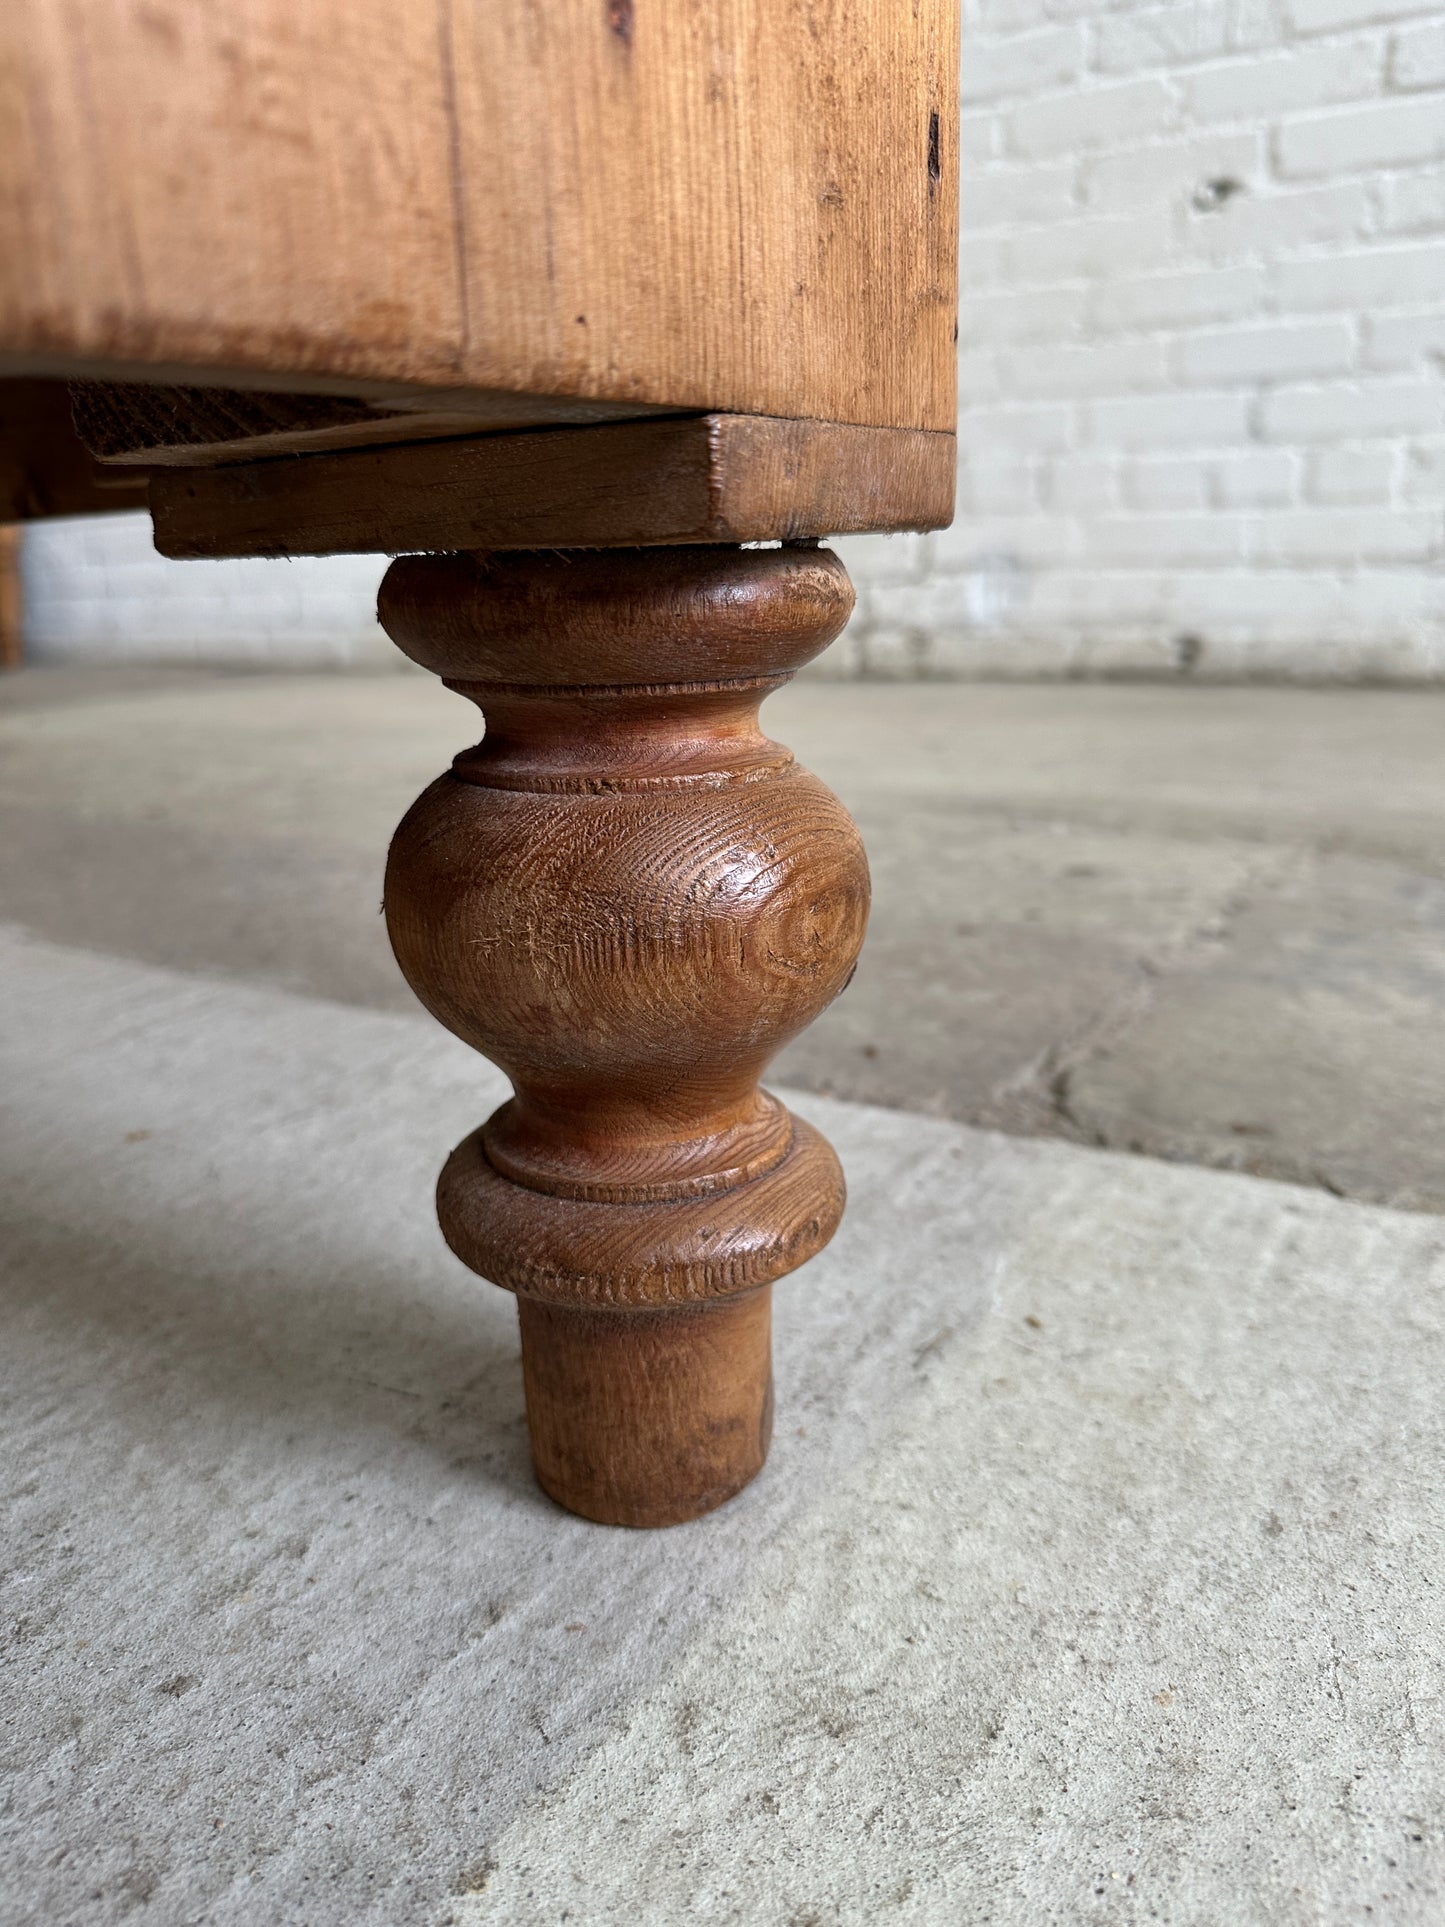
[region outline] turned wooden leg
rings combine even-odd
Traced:
[[[440,1021],[507,1071],[516,1093],[446,1163],[437,1195],[443,1233],[466,1265],[518,1296],[529,1424],[538,1481],[561,1504],[599,1522],[652,1526],[688,1520],[727,1500],[761,1469],[771,1436],[770,1285],[827,1243],[844,1207],[843,1175],[827,1141],[758,1086],[763,1066],[847,984],[863,937],[870,889],[857,828],[829,790],[759,729],[759,702],[839,633],[853,604],[846,571],[829,551],[692,548],[406,557],[391,565],[380,595],[381,622],[406,653],[484,709],[486,736],[423,794],[396,832],[384,893],[390,938],[407,981]]]

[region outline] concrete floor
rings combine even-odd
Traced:
[[[1439,1466],[1445,1449],[1445,1256],[1438,1221],[1272,1184],[805,1096],[847,1164],[851,1211],[834,1246],[777,1291],[778,1431],[769,1467],[733,1506],[672,1533],[609,1532],[555,1511],[529,1481],[513,1311],[444,1250],[430,1214],[431,1172],[502,1084],[425,1017],[378,1013],[0,934],[1,1534],[6,1645],[0,1919],[25,1927],[664,1927],[693,1919],[752,1927],[1144,1927],[1436,1927],[1445,1909],[1445,1627]]]
[[[381,852],[394,817],[468,733],[461,705],[422,680],[34,676],[0,686],[0,1596],[5,1618],[0,1918],[19,1927],[663,1927],[694,1919],[761,1927],[1143,1927],[1434,1927],[1445,1913],[1444,1251],[1439,1220],[1441,698],[1425,695],[1162,689],[801,686],[773,702],[774,726],[850,800],[871,842],[879,890],[868,968],[786,1066],[848,1166],[851,1210],[836,1244],[778,1292],[778,1439],[763,1478],[720,1514],[667,1534],[613,1533],[557,1513],[529,1481],[513,1308],[448,1256],[430,1215],[432,1173],[501,1092],[500,1078],[413,1008],[388,959],[376,914]],[[1305,1178],[1308,1188],[1096,1148],[1094,1140]]]
[[[1445,1210],[1445,692],[1032,685],[800,684],[769,702],[769,726],[836,787],[862,824],[875,875],[875,911],[863,963],[849,992],[778,1064],[780,1079],[825,1093],[1001,1128],[1315,1184],[1358,1200]],[[397,1011],[413,1008],[376,918],[384,846],[408,802],[475,732],[472,710],[422,675],[303,678],[32,671],[0,681],[0,915],[61,942]]]

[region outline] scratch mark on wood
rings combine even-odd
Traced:
[[[439,47],[446,119],[455,271],[458,291],[460,338],[458,362],[459,369],[465,367],[470,353],[470,309],[467,264],[467,235],[465,177],[462,158],[453,43],[453,21],[451,0],[438,0]]]

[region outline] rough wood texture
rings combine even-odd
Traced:
[[[397,832],[387,867],[388,930],[406,978],[439,1021],[506,1069],[516,1093],[446,1164],[437,1195],[444,1235],[466,1264],[521,1296],[529,1416],[540,1480],[561,1503],[603,1522],[655,1525],[697,1516],[745,1484],[763,1461],[770,1413],[766,1287],[826,1244],[843,1209],[842,1175],[827,1143],[758,1086],[766,1061],[847,984],[867,921],[868,872],[855,827],[833,795],[758,727],[759,702],[840,631],[853,602],[845,570],[828,552],[791,548],[411,557],[394,563],[382,588],[380,618],[404,651],[485,709],[487,734],[420,798]]]
[[[835,533],[943,527],[952,519],[956,439],[950,434],[737,416],[707,416],[379,449],[155,476],[151,491],[156,544],[161,553],[182,558],[561,546],[583,547],[815,538]]]
[[[599,421],[648,412],[634,406],[555,402],[529,396],[373,396],[181,387],[149,382],[75,381],[68,385],[77,434],[98,459],[108,464],[193,467],[268,459],[278,455],[465,436],[533,426]]]
[[[943,429],[954,423],[957,0],[494,0],[464,7],[453,0],[252,0],[217,8],[187,0],[12,0],[0,13],[0,349],[12,371],[246,387],[351,380]]]
[[[93,512],[99,510],[144,508],[147,501],[147,477],[132,470],[106,470],[86,449],[74,431],[65,383],[56,381],[0,380],[0,522]]]

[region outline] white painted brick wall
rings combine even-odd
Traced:
[[[939,535],[842,541],[859,589],[859,617],[814,673],[907,676],[1154,674],[1445,679],[1445,9],[1403,0],[964,0],[960,486],[957,524]],[[33,653],[320,662],[395,660],[373,622],[378,559],[306,563],[166,564],[154,555],[138,518],[34,528],[25,551]]]
[[[405,663],[375,622],[376,594],[386,561],[376,556],[181,563],[161,558],[153,548],[148,515],[131,513],[37,522],[26,527],[21,553],[25,645],[28,659],[40,662],[69,660],[268,664],[304,667]]]
[[[1445,10],[1415,0],[964,0],[960,495],[955,527],[935,537],[842,542],[860,589],[860,612],[833,672],[884,675],[1174,674],[1445,679]]]

